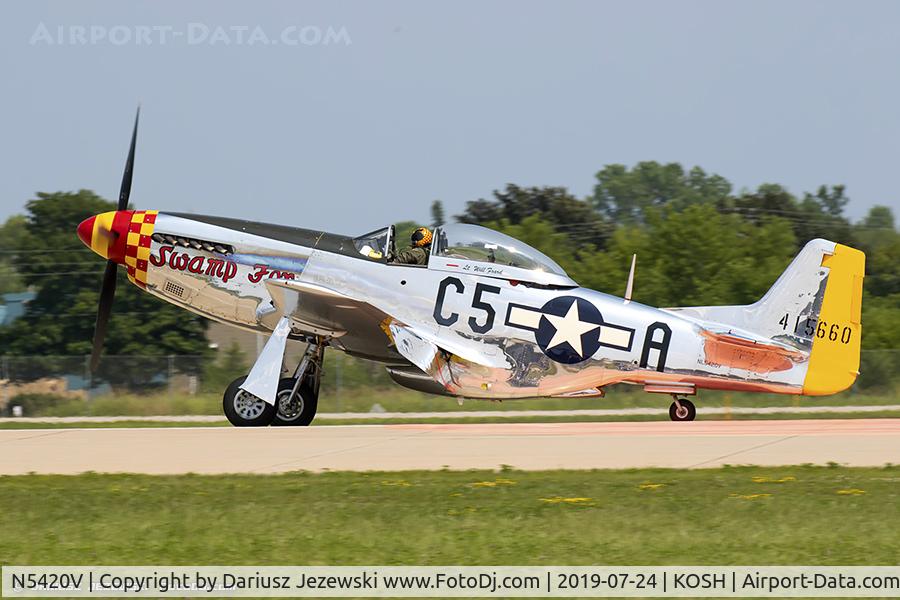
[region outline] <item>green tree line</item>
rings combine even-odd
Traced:
[[[593,193],[581,199],[562,187],[524,187],[510,184],[489,198],[470,201],[457,221],[486,225],[518,238],[551,256],[581,285],[616,295],[623,294],[632,254],[638,254],[634,300],[656,306],[676,306],[750,303],[760,298],[805,243],[817,236],[865,250],[868,264],[864,298],[864,350],[900,349],[900,237],[890,208],[875,205],[864,219],[854,224],[844,213],[849,200],[843,185],[824,186],[798,197],[778,184],[764,184],[753,190],[735,190],[728,180],[697,167],[686,169],[679,164],[647,161],[632,166],[608,165],[597,172]],[[36,293],[23,318],[0,330],[0,355],[83,355],[89,353],[103,264],[75,237],[75,226],[87,216],[114,209],[114,204],[87,190],[77,192],[39,193],[26,206],[26,214],[12,217],[0,228],[0,293],[29,289]],[[139,291],[121,274],[107,342],[108,355],[181,355],[210,356],[204,320]],[[900,370],[900,352],[866,353],[864,371],[882,375],[868,381],[889,380]],[[138,367],[104,374],[109,381],[127,381],[142,370]],[[432,226],[445,221],[443,206],[436,200],[430,204]],[[398,225],[398,241],[417,225],[410,220]],[[147,385],[152,382],[153,372],[143,374]]]
[[[824,186],[798,197],[778,184],[764,184],[753,190],[735,191],[727,179],[695,167],[687,171],[678,163],[641,162],[630,168],[623,165],[607,165],[597,173],[593,194],[580,199],[561,187],[522,187],[511,184],[493,193],[493,198],[470,201],[458,220],[492,227],[534,246],[556,260],[580,285],[616,295],[623,295],[632,255],[637,254],[634,300],[658,307],[753,303],[764,294],[807,241],[822,238],[861,249],[867,254],[863,309],[863,345],[865,382],[869,386],[892,380],[900,370],[900,347],[900,237],[890,208],[876,204],[859,223],[852,223],[844,212],[849,200],[843,185]]]
[[[116,205],[86,190],[75,192],[39,193],[26,204],[26,215],[11,217],[0,230],[0,268],[12,269],[14,274],[10,279],[3,278],[5,291],[31,290],[37,295],[28,304],[23,317],[0,329],[0,355],[47,357],[43,360],[29,361],[27,370],[15,374],[17,378],[28,379],[53,374],[58,362],[52,356],[86,355],[90,353],[104,262],[79,241],[75,232],[78,224],[89,216],[116,209]],[[205,356],[210,353],[205,335],[208,321],[148,295],[127,281],[124,269],[120,269],[113,312],[106,338],[105,354],[150,356],[185,355]],[[150,388],[167,368],[166,361],[136,360],[129,362],[101,363],[96,379]]]

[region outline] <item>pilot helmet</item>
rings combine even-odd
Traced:
[[[419,227],[412,233],[411,237],[412,245],[416,247],[423,247],[429,245],[432,241],[432,233],[427,227]]]

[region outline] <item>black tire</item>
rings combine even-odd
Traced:
[[[306,380],[299,388],[296,396],[288,404],[288,397],[294,386],[294,380],[290,378],[282,378],[279,382],[279,389],[276,399],[276,405],[275,416],[272,422],[272,426],[309,426],[314,419],[317,409],[318,395]]]
[[[275,408],[262,400],[240,389],[240,385],[246,380],[246,376],[235,379],[228,387],[223,395],[223,410],[226,417],[231,424],[237,427],[264,427],[270,425],[275,415]]]
[[[669,411],[670,420],[674,421],[693,421],[696,417],[696,407],[690,400],[684,399],[679,400],[683,410],[683,414],[678,414],[677,406],[674,401],[670,406]]]

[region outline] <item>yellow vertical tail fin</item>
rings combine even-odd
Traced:
[[[827,395],[845,390],[853,384],[859,373],[862,326],[861,321],[861,312],[863,281],[865,269],[865,256],[863,252],[837,243],[833,254],[823,256],[821,266],[829,269],[828,277],[821,309],[816,323],[807,373],[803,385],[803,395]]]

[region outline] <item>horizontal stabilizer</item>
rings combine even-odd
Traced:
[[[858,374],[861,339],[861,307],[865,260],[864,252],[822,239],[809,241],[764,296],[752,305],[738,306],[682,307],[667,310],[696,322],[709,331],[729,334],[750,339],[774,341],[784,347],[798,351],[809,359],[802,392],[808,395],[827,395],[845,390],[854,382]]]

